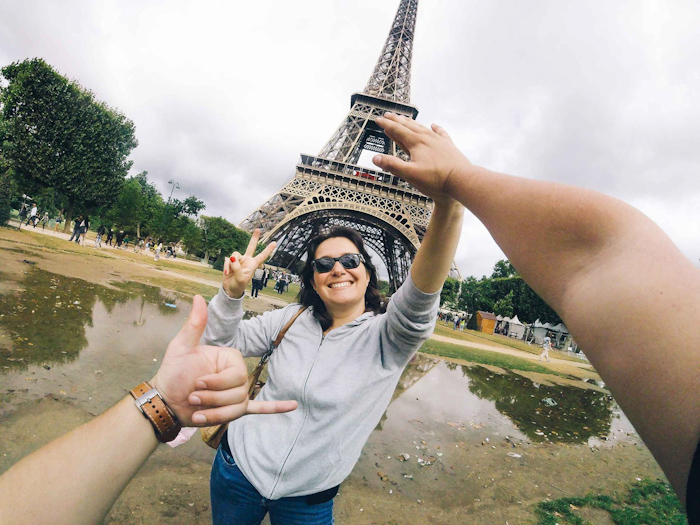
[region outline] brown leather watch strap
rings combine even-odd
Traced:
[[[181,428],[181,425],[174,414],[172,413],[163,400],[159,392],[147,382],[143,382],[129,392],[136,401],[136,404],[143,414],[153,425],[158,441],[165,443],[171,441],[177,436]]]

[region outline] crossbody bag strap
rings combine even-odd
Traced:
[[[308,308],[304,306],[292,317],[280,331],[278,335],[270,347],[262,357],[255,370],[249,377],[249,396],[252,400],[254,391],[258,382],[260,376],[266,364],[274,349],[277,348],[282,341],[286,333],[298,317]]]
[[[290,320],[280,331],[277,337],[272,344],[272,347],[275,348],[279,346],[285,335],[288,330],[299,316],[305,311],[307,307],[303,306]]]

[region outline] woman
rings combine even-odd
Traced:
[[[246,356],[264,355],[282,327],[304,306],[308,308],[296,319],[269,360],[269,380],[259,395],[260,400],[297,400],[300,408],[292,412],[265,417],[242,418],[231,423],[216,456],[211,477],[212,512],[215,523],[258,524],[269,510],[271,523],[333,523],[332,504],[340,483],[350,474],[364,444],[387,407],[405,365],[434,329],[441,287],[451,267],[463,220],[463,207],[449,197],[437,196],[429,227],[407,277],[384,311],[378,288],[377,273],[358,233],[347,228],[335,228],[310,241],[298,303],[243,321],[242,297],[256,270],[274,248],[274,242],[257,256],[253,256],[260,234],[256,230],[244,255],[235,252],[225,263],[222,287],[210,304],[205,338],[208,344],[236,347]],[[428,151],[419,142],[409,151],[415,163]],[[436,134],[420,125],[417,134]]]
[[[78,237],[77,237],[75,242],[79,244],[85,245],[85,240],[86,234],[89,229],[89,220],[88,215],[85,215],[84,218],[80,224],[79,233]]]
[[[54,225],[54,231],[57,232],[59,227],[62,223],[64,219],[63,216],[63,210],[59,211],[59,212]]]

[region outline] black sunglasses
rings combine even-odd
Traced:
[[[312,264],[316,273],[326,273],[331,271],[335,265],[337,260],[345,269],[353,269],[359,266],[360,262],[365,263],[364,257],[360,254],[346,254],[337,258],[329,257],[324,257],[313,260]]]

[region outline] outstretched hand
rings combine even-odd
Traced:
[[[253,277],[255,271],[269,256],[276,246],[275,242],[270,243],[261,253],[256,256],[254,255],[260,236],[260,229],[255,229],[252,235],[244,255],[234,251],[230,257],[225,260],[223,270],[224,276],[222,284],[225,292],[232,298],[239,298],[243,296],[246,288],[250,283]]]
[[[407,162],[391,155],[376,155],[372,161],[383,170],[399,176],[430,197],[437,203],[450,200],[449,182],[453,177],[457,177],[474,167],[456,147],[445,130],[433,123],[430,130],[410,118],[386,112],[383,118],[378,118],[376,122],[383,128],[388,137],[411,157],[411,162]]]
[[[239,351],[235,349],[198,345],[207,322],[207,304],[201,296],[194,296],[191,313],[182,328],[169,344],[161,366],[151,384],[160,392],[166,403],[175,413],[183,426],[206,426],[228,422],[247,414],[267,414],[289,412],[297,408],[297,401],[248,401],[247,367]]]

